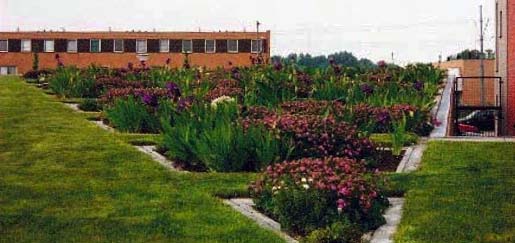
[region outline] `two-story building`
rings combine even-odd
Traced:
[[[39,31],[37,32],[0,32],[0,74],[22,74],[32,69],[36,52],[38,57],[39,69],[55,68],[58,61],[65,65],[74,65],[82,68],[92,64],[113,68],[127,67],[128,63],[132,63],[136,65],[142,61],[147,65],[178,67],[182,65],[187,57],[190,65],[210,68],[236,66],[248,66],[259,57],[263,60],[270,60],[270,31],[264,32],[136,32],[71,32]]]

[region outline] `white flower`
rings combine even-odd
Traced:
[[[231,103],[235,102],[235,99],[231,97],[227,96],[221,96],[211,101],[211,106],[216,109],[217,105],[221,103]]]

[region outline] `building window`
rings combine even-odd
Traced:
[[[101,41],[98,39],[94,39],[90,40],[90,52],[93,53],[97,53],[101,52]]]
[[[238,40],[227,40],[227,49],[229,53],[238,53]]]
[[[8,52],[8,40],[0,40],[0,52]]]
[[[124,52],[124,40],[122,39],[115,39],[114,42],[114,52]]]
[[[3,66],[1,67],[0,68],[0,75],[16,75],[17,73],[17,68],[14,66]]]
[[[147,53],[147,40],[136,40],[136,52],[139,53]]]
[[[161,39],[159,43],[160,43],[159,48],[160,52],[165,53],[169,52],[169,40],[167,39]]]
[[[24,52],[31,52],[31,40],[27,39],[23,40],[21,40],[21,51]]]
[[[77,40],[68,40],[67,43],[67,52],[76,53],[77,51]]]
[[[193,49],[192,44],[192,40],[182,40],[182,52],[185,53],[192,53]]]
[[[205,52],[208,53],[215,53],[216,51],[216,41],[214,40],[205,40]]]
[[[54,52],[54,40],[44,40],[44,52]]]
[[[263,51],[263,40],[259,39],[255,40],[251,40],[251,52],[254,53],[262,53]]]

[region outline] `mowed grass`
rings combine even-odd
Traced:
[[[282,242],[276,235],[263,229],[222,203],[214,194],[226,194],[235,191],[244,192],[249,182],[255,179],[255,174],[219,174],[173,173],[163,168],[127,143],[127,136],[104,131],[87,121],[82,114],[76,113],[62,104],[56,99],[24,83],[19,78],[3,77],[0,81],[0,242],[206,242]]]
[[[395,236],[396,242],[404,243],[421,242],[443,243],[502,242],[515,242],[515,143],[486,143],[430,142],[423,158],[422,167],[419,171],[411,175],[396,175],[396,184],[400,184],[407,191],[405,209],[399,229]]]

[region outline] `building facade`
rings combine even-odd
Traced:
[[[209,68],[239,66],[248,66],[259,57],[266,61],[270,59],[270,31],[263,32],[127,32],[45,32],[0,32],[0,74],[22,74],[33,69],[35,52],[39,60],[39,69],[55,68],[59,62],[65,65],[74,65],[80,67],[85,67],[94,64],[101,66],[114,68],[125,67],[130,63],[137,65],[143,60],[147,66],[164,66],[177,67],[182,66],[187,57],[189,65]]]
[[[496,5],[496,72],[498,76],[502,77],[503,81],[502,88],[502,99],[501,97],[503,112],[505,115],[503,121],[504,134],[511,136],[515,136],[515,0],[497,0]]]

